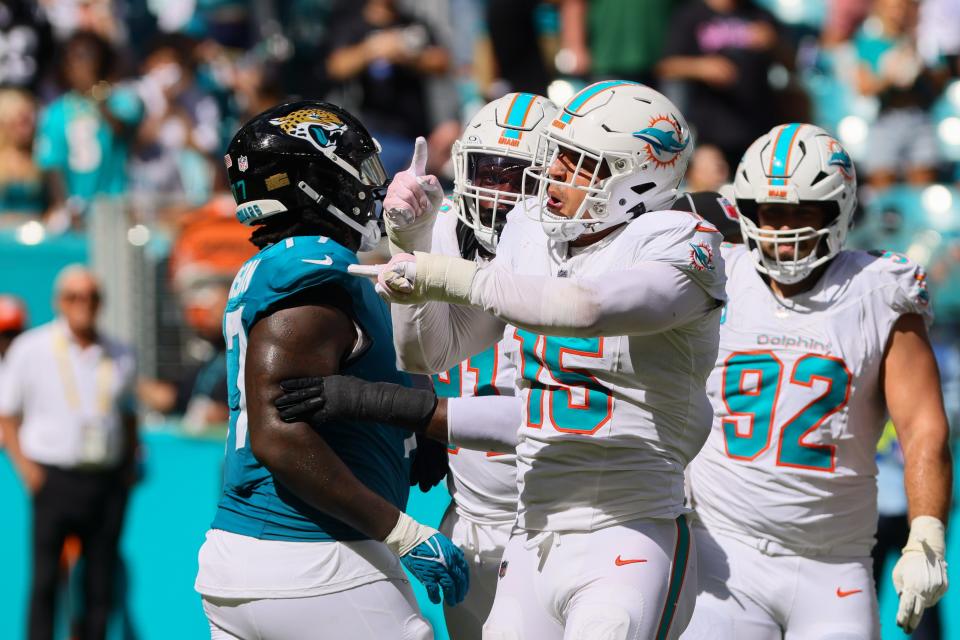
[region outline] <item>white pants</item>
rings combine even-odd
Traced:
[[[410,583],[390,580],[380,580],[353,588],[324,595],[296,598],[252,599],[223,598],[203,596],[203,608],[210,623],[211,640],[301,640],[305,638],[347,640],[433,640],[432,628],[421,616]]]
[[[483,629],[483,640],[620,640],[677,638],[691,617],[696,593],[696,554],[685,516],[674,520],[646,520],[629,522],[586,533],[519,532],[512,536],[507,546],[499,573],[500,577],[492,612]]]
[[[709,532],[698,524],[694,528],[699,558],[699,587],[693,619],[683,636],[684,640],[871,640],[880,637],[878,611],[870,558],[839,558],[766,555],[757,549],[732,537]]]
[[[491,610],[497,586],[499,566],[514,523],[494,525],[476,524],[456,513],[452,502],[441,524],[440,530],[462,549],[470,568],[470,588],[464,600],[456,606],[443,608],[448,631],[452,640],[480,640],[482,627]]]

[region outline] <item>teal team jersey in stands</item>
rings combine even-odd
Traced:
[[[118,195],[125,193],[127,185],[126,166],[129,154],[128,142],[115,133],[95,102],[90,98],[70,91],[53,101],[43,112],[38,123],[35,148],[35,160],[41,169],[58,171],[63,175],[68,196],[76,197],[88,204],[97,194]],[[106,107],[117,120],[130,127],[139,123],[143,113],[142,103],[132,88],[120,86],[106,99]]]
[[[367,347],[340,371],[366,380],[408,384],[408,377],[396,369],[392,332],[387,309],[367,280],[348,275],[346,266],[356,263],[356,255],[330,239],[313,236],[289,238],[261,251],[241,268],[232,285],[224,319],[230,418],[226,449],[223,492],[211,527],[261,539],[296,541],[358,540],[366,537],[343,523],[306,504],[276,482],[271,472],[257,461],[250,448],[244,387],[244,369],[247,338],[254,324],[283,299],[312,287],[334,285],[345,291],[352,299],[354,319],[366,336]],[[415,439],[407,432],[383,425],[330,424],[319,428],[319,433],[361,482],[401,510],[405,509],[409,488],[410,457],[415,449]]]

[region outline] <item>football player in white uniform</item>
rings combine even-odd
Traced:
[[[395,177],[384,200],[385,216],[394,221],[433,218],[435,211],[424,217],[424,208],[440,208],[433,227],[422,224],[390,224],[389,239],[394,252],[423,250],[475,261],[481,266],[492,260],[507,212],[520,202],[522,175],[533,159],[539,137],[536,131],[553,120],[558,107],[542,96],[526,93],[511,93],[486,105],[471,120],[453,150],[455,177],[453,199],[440,202],[440,191],[432,179],[424,175],[426,144],[419,138],[410,168]],[[490,611],[497,583],[499,563],[516,518],[517,506],[516,464],[512,446],[499,447],[504,453],[450,446],[448,486],[452,501],[439,528],[464,550],[470,564],[471,587],[463,603],[444,610],[448,632],[458,640],[480,639],[482,626]],[[433,376],[437,397],[430,420],[445,441],[466,422],[502,425],[502,430],[515,432],[521,420],[520,400],[515,395],[516,370],[507,351],[514,343],[505,340],[464,360],[447,371]],[[285,381],[291,393],[276,400],[285,419],[315,418],[317,398],[324,398],[324,385],[315,378]],[[394,330],[403,340],[419,338],[407,334],[417,329],[410,306],[396,306],[393,315]],[[366,380],[337,380],[339,411],[347,412],[344,387],[359,392],[372,392]],[[330,422],[334,408],[325,401],[320,419]],[[377,420],[388,421],[387,415],[378,415]],[[425,393],[403,390],[404,395]],[[398,416],[391,404],[391,417]]]
[[[512,93],[489,103],[472,118],[453,150],[455,174],[453,201],[443,205],[433,227],[430,252],[472,259],[482,266],[493,258],[506,215],[520,200],[523,172],[532,162],[539,136],[536,131],[553,120],[558,107],[546,98],[528,93]],[[452,502],[439,528],[463,549],[470,566],[473,582],[465,600],[455,607],[445,607],[445,618],[450,636],[459,640],[480,640],[482,626],[492,607],[502,555],[517,516],[516,455],[486,451],[450,446],[448,485]],[[521,414],[520,401],[515,395],[516,369],[508,352],[513,341],[502,341],[433,377],[437,394],[448,399],[446,407],[448,421],[473,420],[507,422],[507,428],[517,429]],[[404,334],[417,328],[411,317],[412,307],[396,306],[392,315],[396,333]],[[395,244],[400,245],[402,233],[394,227]],[[400,246],[407,252],[417,250],[417,246]]]
[[[690,134],[680,113],[665,97],[648,87],[623,80],[592,84],[574,96],[543,133],[537,159],[525,175],[537,194],[512,213],[501,235],[496,258],[487,265],[432,253],[398,254],[380,271],[378,289],[395,304],[415,304],[412,319],[417,328],[395,338],[405,368],[428,372],[442,371],[505,337],[516,342],[523,417],[516,439],[519,492],[517,525],[504,553],[493,611],[483,628],[485,639],[586,637],[602,639],[676,637],[690,618],[696,574],[683,497],[683,469],[703,444],[709,428],[711,410],[703,387],[715,359],[724,281],[717,230],[691,213],[663,210],[673,201],[691,151]]]
[[[745,640],[777,638],[879,638],[879,623],[870,556],[877,519],[875,449],[888,411],[901,439],[906,460],[905,481],[912,520],[910,538],[893,573],[900,604],[896,622],[910,633],[925,609],[942,597],[947,585],[944,557],[944,524],[950,502],[951,464],[938,372],[925,330],[932,317],[923,269],[900,254],[842,250],[856,201],[856,179],[850,158],[838,142],[819,127],[795,123],[775,127],[749,147],[736,173],[735,190],[745,246],[725,248],[728,302],[721,325],[720,352],[707,388],[714,408],[714,424],[706,445],[688,470],[693,507],[704,528],[695,525],[699,552],[700,588],[694,618],[684,637]]]

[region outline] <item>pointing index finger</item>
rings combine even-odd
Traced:
[[[428,152],[427,142],[423,136],[417,136],[413,154],[409,169],[415,176],[419,177],[425,175]]]

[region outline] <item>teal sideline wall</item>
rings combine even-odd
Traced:
[[[219,493],[223,440],[184,437],[168,431],[148,431],[145,435],[144,478],[135,490],[128,511],[122,546],[127,569],[126,607],[138,640],[188,640],[209,638],[208,627],[193,585],[197,567],[197,553],[213,515]],[[29,571],[29,503],[5,451],[0,456],[0,504],[4,505],[5,515],[0,531],[0,564],[3,568],[0,584],[0,639],[25,638],[25,617]],[[450,499],[444,488],[439,486],[426,494],[413,487],[408,510],[414,518],[436,527]],[[446,640],[440,608],[429,603],[422,587],[414,581],[414,590],[428,618],[439,630],[437,640]],[[110,640],[128,640],[118,616],[111,626]]]
[[[30,327],[49,321],[54,315],[52,305],[52,284],[61,268],[72,263],[86,263],[88,252],[85,237],[75,234],[67,234],[33,245],[24,245],[18,242],[12,232],[4,231],[0,233],[0,294],[12,294],[22,299],[27,307]]]
[[[122,547],[128,572],[125,600],[135,630],[140,640],[198,640],[209,637],[199,598],[192,589],[196,566],[196,554],[212,516],[218,494],[223,440],[187,438],[170,431],[152,431],[145,433],[145,478],[135,491],[130,505]],[[0,639],[23,638],[28,576],[29,502],[5,454],[0,457],[0,502],[6,512],[0,532],[0,566],[4,567],[0,583]],[[445,490],[439,486],[427,494],[412,490],[410,512],[423,522],[436,526],[449,500]],[[960,589],[956,583],[942,602],[946,638],[960,638]],[[884,640],[906,638],[894,627],[895,603],[888,588],[881,604]],[[429,604],[420,585],[413,583],[419,600],[437,631],[438,640],[447,639],[439,608]],[[960,535],[955,527],[951,528],[948,552],[951,567],[960,566]],[[110,634],[111,640],[125,639],[117,623]]]

